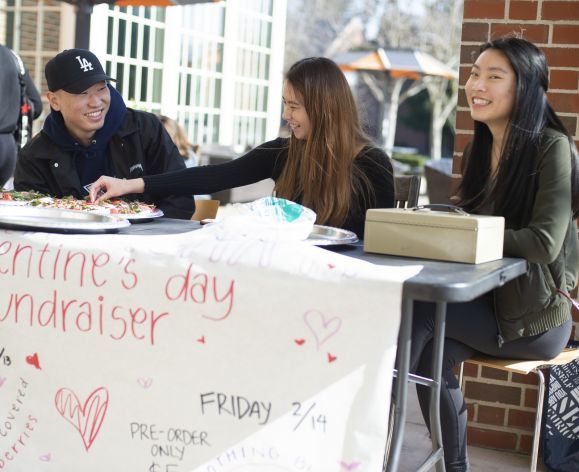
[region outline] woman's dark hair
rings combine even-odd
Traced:
[[[504,37],[486,43],[481,46],[479,54],[489,49],[500,51],[508,60],[516,75],[516,94],[512,112],[508,123],[495,185],[493,192],[485,192],[485,185],[489,178],[492,140],[492,135],[486,124],[478,121],[474,122],[474,136],[468,154],[459,191],[462,206],[468,211],[476,212],[490,205],[494,206],[494,213],[503,216],[516,227],[520,227],[526,211],[531,211],[535,195],[537,161],[544,130],[550,128],[560,132],[567,136],[571,148],[572,172],[572,209],[575,218],[579,212],[579,175],[577,151],[572,137],[547,101],[548,79],[548,68],[544,54],[533,44],[523,39],[514,37]]]

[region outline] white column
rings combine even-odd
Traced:
[[[269,83],[268,104],[267,109],[268,115],[266,129],[266,140],[275,139],[279,134],[281,111],[282,89],[284,72],[284,57],[286,34],[287,0],[273,0],[272,25],[271,49],[269,79]]]
[[[93,11],[91,15],[90,36],[89,44],[91,52],[95,54],[103,64],[103,68],[106,57],[107,33],[112,34],[108,30],[108,5],[104,4],[93,6]],[[74,40],[74,30],[73,32],[73,42]]]
[[[162,77],[163,83],[161,101],[161,113],[174,119],[177,117],[178,103],[179,81],[180,73],[179,69],[180,61],[179,53],[181,49],[180,46],[183,40],[182,29],[182,20],[184,13],[184,8],[179,6],[175,6],[166,9],[166,16],[164,34],[163,72]]]
[[[240,0],[228,0],[225,4],[225,18],[224,39],[222,92],[221,97],[220,118],[219,143],[225,145],[233,145],[234,96],[236,80],[236,69],[235,71],[238,32],[237,27],[238,16],[236,13],[239,7],[242,7]]]

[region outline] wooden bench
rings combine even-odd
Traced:
[[[537,405],[536,411],[530,470],[535,472],[537,467],[541,423],[542,419],[544,392],[545,394],[545,379],[541,370],[556,365],[564,365],[576,359],[579,359],[579,348],[564,349],[556,358],[548,360],[534,360],[530,361],[498,358],[480,355],[466,361],[467,362],[510,372],[526,375],[532,373],[536,373],[539,379]],[[459,384],[464,393],[463,376],[463,364],[461,364],[459,371]]]

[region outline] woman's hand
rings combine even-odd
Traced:
[[[89,195],[91,202],[97,202],[115,197],[121,196],[126,194],[139,193],[144,193],[144,182],[142,178],[134,179],[119,179],[107,176],[101,176],[98,180],[91,185]]]

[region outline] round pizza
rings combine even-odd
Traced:
[[[57,198],[48,196],[44,196],[32,200],[28,203],[32,206],[91,212],[108,215],[115,215],[129,217],[149,217],[158,216],[160,212],[153,204],[149,204],[138,201],[127,201],[120,199],[114,199],[106,200],[96,203],[92,203],[87,200],[83,200],[68,196],[69,197]]]
[[[0,202],[11,205],[26,205],[44,208],[52,208],[81,211],[90,212],[107,215],[116,215],[128,218],[146,218],[162,216],[162,212],[156,208],[154,204],[149,204],[138,201],[126,201],[122,199],[113,199],[107,200],[97,203],[92,203],[85,199],[78,199],[71,196],[59,198],[48,196],[38,192],[32,191],[12,191],[2,190],[0,193]]]

